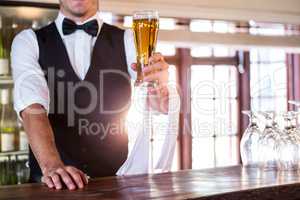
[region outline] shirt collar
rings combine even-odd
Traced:
[[[63,33],[62,26],[64,18],[66,18],[63,14],[62,12],[59,12],[57,17],[55,21],[56,26],[62,38],[64,38],[68,36],[69,35],[64,35]],[[101,28],[103,24],[103,20],[100,18],[100,14],[98,11],[96,14],[83,22],[78,23],[77,21],[76,24],[80,25],[92,20],[96,19],[98,22],[99,28],[97,36],[99,35]]]

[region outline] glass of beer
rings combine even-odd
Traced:
[[[142,69],[149,64],[149,59],[155,51],[156,46],[159,27],[159,16],[157,11],[153,11],[149,10],[147,11],[140,11],[134,12],[133,17],[133,28],[137,58],[137,78],[135,82],[136,87],[137,86],[141,85],[144,81],[143,80],[143,74]]]

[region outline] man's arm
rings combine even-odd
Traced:
[[[28,29],[23,31],[16,36],[13,42],[12,47],[11,56],[12,70],[14,82],[14,107],[19,116],[23,119],[23,123],[29,139],[30,146],[38,161],[44,175],[42,181],[52,188],[54,187],[58,189],[62,188],[62,184],[61,179],[67,185],[69,189],[76,189],[75,184],[79,187],[87,182],[85,177],[82,172],[72,167],[65,167],[58,154],[55,144],[53,133],[47,115],[47,111],[49,111],[49,91],[44,74],[38,62],[39,54],[39,49],[36,37],[33,31]]]
[[[24,127],[27,134],[30,145],[33,152],[39,164],[43,174],[42,181],[44,183],[51,188],[62,189],[62,185],[63,183],[71,190],[78,188],[83,188],[88,181],[85,174],[79,170],[73,167],[69,166],[65,166],[61,160],[58,152],[56,148],[53,132],[50,124],[45,109],[41,105],[37,104],[33,104],[20,113],[23,120]]]

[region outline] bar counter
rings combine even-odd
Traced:
[[[74,191],[49,189],[40,184],[27,184],[16,186],[6,186],[0,187],[0,200],[22,200],[26,199],[35,200],[52,200],[56,199],[71,200],[122,199],[168,199],[172,200],[179,199],[196,199],[215,200],[219,199],[226,200],[252,200],[257,199],[261,200],[268,199],[289,200],[300,199],[300,177],[299,172],[288,172],[262,171],[252,168],[244,168],[240,166],[201,170],[189,170],[177,172],[152,175],[141,175],[122,177],[112,177],[93,179],[84,189]]]

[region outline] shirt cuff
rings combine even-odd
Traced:
[[[47,101],[40,99],[26,99],[26,102],[21,102],[23,103],[17,102],[14,103],[14,108],[17,114],[18,118],[22,121],[21,112],[30,106],[34,104],[39,104],[46,110],[47,116],[49,113],[49,103]]]

